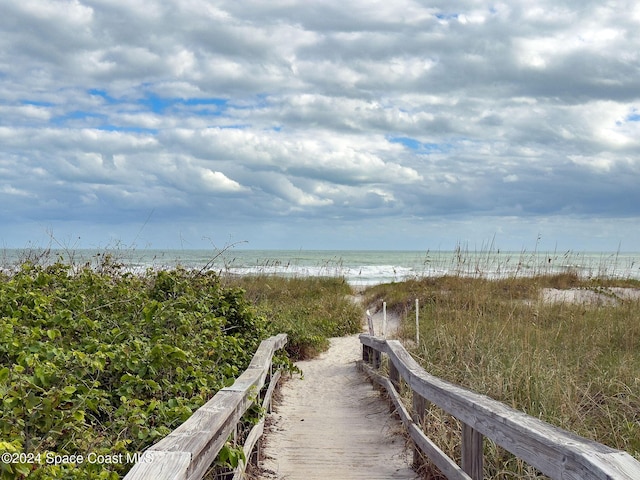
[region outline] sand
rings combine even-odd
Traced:
[[[313,360],[297,363],[304,373],[304,380],[296,376],[283,383],[281,390],[281,400],[270,417],[270,425],[263,448],[262,479],[415,479],[417,475],[410,467],[411,455],[407,448],[400,421],[390,414],[389,405],[372,386],[362,373],[357,371],[355,362],[361,358],[361,349],[358,335],[331,339],[329,350]],[[391,333],[398,324],[398,317],[387,316],[387,328]],[[374,315],[376,331],[380,329],[381,313]]]
[[[548,303],[563,303],[593,305],[613,305],[618,304],[627,300],[636,300],[640,299],[640,290],[635,288],[609,287],[596,289],[560,289],[546,288],[542,290],[542,301]]]

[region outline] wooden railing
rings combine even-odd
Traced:
[[[167,436],[149,448],[141,455],[139,460],[124,478],[128,480],[158,480],[169,479],[200,480],[209,468],[244,414],[252,405],[265,384],[266,379],[270,376],[269,386],[263,397],[262,407],[267,409],[274,389],[280,376],[280,371],[272,372],[272,358],[275,352],[283,347],[288,339],[284,333],[263,341],[256,352],[248,368],[238,377],[233,385],[221,390],[186,421]],[[263,432],[264,418],[251,430],[246,439],[243,449],[248,459],[255,444]],[[242,461],[240,466],[234,471],[234,478],[241,478],[246,466]]]
[[[483,478],[483,437],[488,438],[552,479],[602,479],[623,480],[640,479],[640,463],[629,454],[580,437],[511,408],[486,396],[478,394],[442,380],[427,373],[410,355],[398,341],[379,338],[364,334],[359,336],[363,347],[363,361],[358,363],[371,379],[385,388],[415,445],[415,456],[420,456],[419,450],[433,462],[448,479],[466,479],[479,480]],[[457,464],[426,436],[421,427],[427,406],[429,401],[462,422],[462,453],[461,465]],[[402,381],[411,389],[413,397],[413,413],[409,413],[400,396]],[[383,353],[388,357],[389,377],[383,376],[379,371]]]

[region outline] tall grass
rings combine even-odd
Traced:
[[[260,315],[264,315],[269,320],[273,333],[287,333],[289,338],[287,348],[291,357],[296,360],[310,358],[327,349],[330,337],[343,336],[361,331],[362,311],[350,298],[351,288],[343,278],[335,277],[287,277],[266,274],[260,275],[225,276],[224,281],[244,289],[247,299],[252,302]]]
[[[412,353],[430,373],[493,398],[557,426],[640,457],[640,302],[628,300],[609,305],[584,305],[565,303],[546,303],[541,300],[541,289],[546,287],[600,289],[615,282],[599,280],[581,280],[575,273],[562,275],[494,280],[453,276],[371,287],[366,294],[371,302],[386,300],[388,309],[394,309],[408,319],[401,334],[408,338],[415,338],[415,297],[420,301],[420,344],[412,347]],[[536,478],[537,473],[494,446],[488,445],[485,472],[486,478]],[[460,457],[459,442],[450,440],[450,429],[443,424],[452,420],[435,409],[430,414],[430,433],[436,436],[435,441],[453,457]],[[625,285],[638,286],[638,281],[625,281]]]

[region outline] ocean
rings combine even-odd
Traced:
[[[190,269],[207,269],[235,274],[262,274],[292,276],[326,276],[343,277],[355,287],[426,277],[454,275],[494,278],[573,272],[584,278],[599,277],[640,279],[640,252],[540,252],[536,251],[504,252],[499,250],[473,251],[459,248],[451,251],[291,250],[254,250],[230,248],[224,250],[156,250],[150,249],[74,250],[0,249],[0,268],[10,270],[26,260],[48,264],[59,259],[79,265],[98,265],[105,254],[109,254],[128,271],[143,272],[149,269],[169,269],[181,266]]]

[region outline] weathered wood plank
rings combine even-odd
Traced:
[[[264,432],[265,419],[264,418],[255,425],[247,436],[243,449],[244,454],[247,461],[245,462],[241,461],[238,467],[234,471],[233,480],[242,480],[244,477],[244,473],[250,460],[251,454],[258,441]]]
[[[240,465],[235,469],[233,479],[238,480],[242,479],[248,463],[249,463],[252,453],[257,443],[264,432],[265,418],[263,417],[251,430],[247,436],[243,446],[243,450],[247,462],[240,462]],[[263,409],[268,410],[271,404],[272,396],[277,384],[281,377],[281,371],[279,369],[272,375],[268,389],[265,393],[262,405]]]
[[[219,391],[209,402],[195,412],[188,420],[178,427],[166,437],[148,449],[149,452],[178,452],[188,454],[191,460],[186,474],[188,479],[197,479],[201,478],[215,458],[242,416],[251,403],[248,392],[224,391]],[[156,475],[154,480],[174,478],[167,471],[161,475]],[[124,478],[152,478],[150,477],[132,477],[128,476]],[[160,460],[164,461],[163,457],[159,457]]]
[[[391,340],[386,342],[378,338],[360,335],[361,342],[388,355],[391,362],[414,391],[480,433],[552,478],[573,479],[640,479],[640,463],[628,454],[578,436],[520,412],[490,398],[444,381],[425,372],[402,346],[399,341]]]
[[[365,334],[360,334],[359,337],[361,343],[384,353],[386,353],[387,343],[386,339],[379,337],[372,336]]]
[[[373,352],[373,356],[372,363],[373,368],[378,369],[381,367],[382,354],[378,351],[374,350]]]
[[[362,358],[364,362],[368,364],[372,364],[373,362],[373,352],[375,351],[372,347],[365,345],[363,345],[362,350]]]
[[[249,392],[250,394],[253,388],[254,391],[264,385],[268,373],[268,366],[266,371],[261,368],[249,368],[237,377],[233,385],[221,389],[221,391]]]
[[[159,451],[147,452],[149,461],[139,461],[134,465],[125,478],[147,479],[164,478],[169,478],[177,480],[186,480],[188,467],[191,461],[191,455],[186,452],[169,452]]]
[[[389,378],[395,389],[400,392],[401,390],[401,380],[399,371],[393,363],[390,363],[389,368]]]
[[[421,430],[424,423],[425,418],[427,401],[421,396],[415,392],[412,392],[413,421]],[[420,449],[416,446],[414,446],[413,457],[413,467],[418,470],[422,464],[422,455]]]
[[[462,443],[461,447],[462,453],[461,465],[463,470],[474,480],[483,480],[483,436],[477,431],[463,422],[462,427]]]
[[[270,380],[269,387],[265,393],[262,405],[263,409],[270,412],[270,408],[271,406],[273,393],[281,377],[281,371],[277,370],[272,376]]]
[[[272,358],[276,351],[286,346],[287,338],[286,334],[280,334],[263,341],[255,353],[249,366],[249,368],[256,368],[265,369],[272,364]]]
[[[450,480],[472,480],[453,459],[449,457],[435,444],[429,439],[421,429],[413,422],[410,414],[404,405],[399,394],[394,387],[390,380],[377,372],[368,365],[359,362],[358,367],[371,379],[383,387],[387,392],[401,420],[405,426],[413,442],[438,468]]]
[[[410,386],[414,390],[476,430],[547,475],[554,478],[596,479],[609,478],[637,478],[640,473],[640,463],[636,462],[636,470],[623,473],[625,466],[616,466],[614,470],[603,461],[597,466],[593,460],[599,456],[613,454],[615,450],[565,431],[509,407],[486,396],[472,392],[427,374],[397,341],[389,341],[388,346],[388,354]],[[617,469],[620,472],[617,477],[613,477]],[[630,465],[630,461],[623,464]]]
[[[271,358],[274,352],[286,344],[286,335],[282,334],[263,341],[253,357],[251,366],[241,374],[232,386],[221,390],[186,421],[164,438],[147,450],[153,461],[144,463],[138,462],[124,478],[128,480],[158,480],[178,478],[199,480],[204,475],[244,413],[253,402],[257,393],[263,386],[271,367]]]
[[[420,429],[414,424],[410,424],[408,428],[408,432],[416,446],[428,456],[435,466],[446,476],[448,480],[472,480],[462,469],[457,463],[449,457]]]

